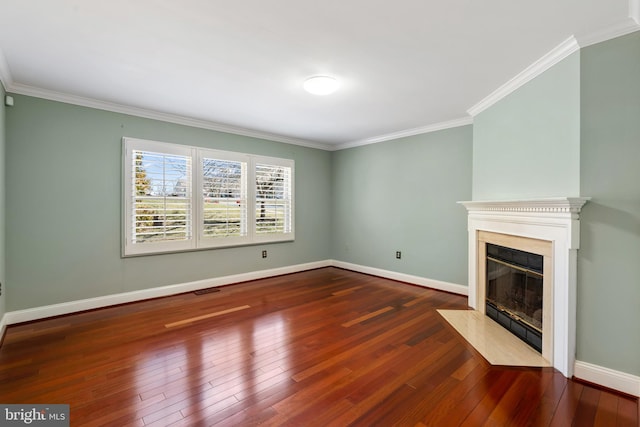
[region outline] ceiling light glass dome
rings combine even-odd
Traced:
[[[328,76],[324,75],[318,75],[307,78],[304,83],[304,89],[308,92],[315,95],[327,95],[332,93],[336,91],[338,87],[338,81],[333,77]]]

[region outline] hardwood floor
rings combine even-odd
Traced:
[[[334,268],[316,270],[225,287],[220,292],[197,295],[190,293],[8,327],[0,355],[0,403],[70,403],[72,426],[197,426],[201,425],[378,426],[638,426],[638,400],[569,380],[551,368],[510,368],[490,365],[437,314],[436,308],[465,309],[467,298]]]

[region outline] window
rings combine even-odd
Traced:
[[[202,161],[203,185],[202,189],[203,199],[203,237],[210,238],[247,235],[247,211],[246,176],[247,162],[224,160],[204,157]]]
[[[291,192],[291,178],[292,168],[282,165],[277,165],[278,161],[274,160],[271,164],[256,163],[255,168],[256,217],[255,227],[257,235],[266,235],[284,233],[289,233],[292,231],[291,204],[292,197]]]
[[[266,157],[128,138],[123,138],[124,176],[124,237],[123,252],[125,256],[293,240],[294,234],[293,160]]]

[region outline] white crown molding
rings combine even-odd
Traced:
[[[637,19],[631,15],[628,19],[624,20],[590,33],[581,35],[576,35],[576,38],[581,48],[586,47],[631,33],[640,30],[640,26]],[[630,15],[633,13],[638,14],[630,9]],[[638,3],[640,0],[629,3]]]
[[[574,377],[615,390],[634,396],[640,397],[640,377],[622,372],[603,367],[585,362],[576,360],[574,368]]]
[[[640,0],[629,0],[629,18],[592,32],[572,36],[557,46],[545,55],[479,102],[466,111],[474,117],[510,94],[581,48],[622,36],[640,30]]]
[[[0,48],[0,81],[8,92],[25,95],[124,114],[188,126],[312,148],[329,151],[334,151],[377,143],[472,124],[475,116],[493,105],[581,48],[640,30],[640,0],[629,0],[629,18],[594,32],[570,37],[476,104],[466,111],[470,116],[425,126],[339,144],[332,144],[294,138],[182,116],[108,102],[44,89],[13,82],[8,63]]]
[[[332,150],[339,150],[361,146],[412,136],[422,134],[468,125],[473,124],[473,117],[463,117],[452,120],[425,126],[392,133],[336,145]]]
[[[6,90],[13,93],[81,106],[140,117],[204,129],[262,139],[323,150],[332,150],[332,145],[317,142],[299,139],[221,124],[205,120],[197,119],[135,107],[129,106],[48,90],[18,83],[10,83]]]
[[[8,63],[5,56],[1,48],[0,51],[0,82],[4,87],[7,92],[12,84],[13,84],[13,80],[11,74]]]
[[[12,82],[7,65],[5,74],[9,76],[4,81],[6,90],[13,93],[75,105],[145,118],[199,128],[279,142],[328,151],[333,151],[381,142],[421,134],[472,124],[474,118],[466,117],[370,138],[336,145],[299,139],[216,123],[209,121],[197,119],[135,107],[68,94]],[[2,62],[4,58],[0,53],[0,78],[3,78]]]
[[[555,65],[573,53],[579,50],[579,46],[575,37],[571,36],[510,80],[501,86],[496,90],[478,103],[467,110],[470,115],[474,117],[510,94],[530,81]]]

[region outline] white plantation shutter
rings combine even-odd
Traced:
[[[255,230],[258,235],[281,233],[292,233],[292,168],[287,166],[261,163],[257,162],[255,166],[256,216]]]
[[[293,160],[265,157],[129,138],[123,138],[123,255],[128,256],[294,240],[294,217]]]
[[[204,157],[202,161],[203,238],[215,238],[247,235],[247,215],[246,178],[247,162],[226,160]]]
[[[133,243],[180,240],[186,240],[191,239],[191,161],[189,157],[135,150],[133,154],[135,164],[133,170],[135,176],[133,182],[133,208],[134,224]]]

